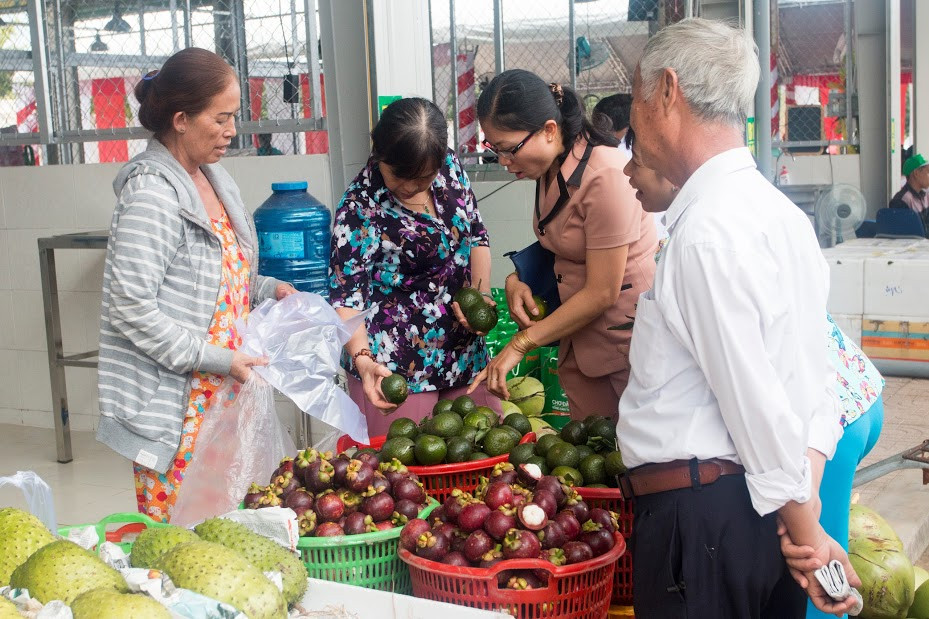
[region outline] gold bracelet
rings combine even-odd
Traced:
[[[525,329],[516,333],[511,340],[511,342],[518,352],[525,354],[534,349],[540,346],[530,338]]]

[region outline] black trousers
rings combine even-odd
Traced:
[[[698,489],[690,488],[642,496],[635,499],[635,515],[631,545],[633,556],[634,608],[636,619],[725,619],[788,619],[805,617],[807,596],[790,575],[780,550],[775,512],[761,518],[753,508],[743,475],[728,475]]]

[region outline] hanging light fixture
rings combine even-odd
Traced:
[[[107,23],[104,27],[104,30],[111,32],[122,33],[129,33],[132,29],[131,25],[122,17],[122,11],[119,2],[116,2],[114,6],[114,10],[112,18]]]
[[[90,51],[95,52],[105,52],[109,49],[107,44],[101,40],[100,34],[96,33],[95,39],[92,43],[90,47]]]

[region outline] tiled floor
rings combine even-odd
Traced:
[[[111,513],[136,510],[130,463],[94,440],[93,435],[87,432],[72,432],[74,462],[59,465],[55,460],[54,433],[50,430],[0,424],[0,476],[23,470],[34,470],[52,487],[59,524],[72,524],[93,522]],[[914,446],[929,438],[929,380],[898,378],[889,378],[884,392],[886,415],[882,437],[863,464],[867,465]],[[929,514],[929,487],[922,487],[920,470],[907,470],[893,473],[859,488],[861,504],[880,505],[891,499],[903,500],[924,514]],[[0,491],[0,505],[26,505],[18,490],[4,486]],[[890,493],[901,493],[901,489],[907,494],[891,498]],[[922,559],[929,568],[929,551]],[[900,514],[885,514],[890,520]]]

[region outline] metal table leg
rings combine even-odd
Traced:
[[[854,487],[864,484],[896,471],[911,468],[923,468],[923,485],[929,484],[929,439],[921,444],[856,471],[853,482]]]
[[[60,362],[63,355],[59,302],[54,252],[54,248],[39,245],[39,258],[42,284],[51,392],[52,396],[52,409],[56,436],[57,458],[58,462],[65,463],[72,461],[72,453],[69,414],[66,389],[65,368]]]

